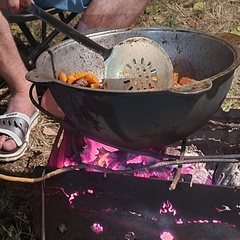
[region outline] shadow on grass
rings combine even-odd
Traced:
[[[32,201],[34,193],[33,189],[35,189],[33,185],[29,184],[14,182],[5,181],[1,180],[0,183],[1,192],[0,195],[0,240],[35,240],[34,235],[32,229],[33,229],[32,224]],[[8,173],[2,173],[5,174],[10,174]]]

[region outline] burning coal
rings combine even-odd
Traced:
[[[124,152],[115,148],[100,143],[84,137],[84,146],[79,153],[80,158],[82,162],[89,165],[102,167],[107,169],[125,171],[123,170],[133,171],[133,175],[137,177],[154,178],[165,180],[172,180],[173,177],[178,166],[176,165],[158,168],[150,169],[146,169],[148,165],[149,166],[153,164],[162,161],[158,159],[151,156],[140,155],[136,153]],[[192,183],[211,184],[212,180],[212,176],[213,172],[206,169],[206,163],[194,163],[192,164],[184,164],[181,171],[182,175],[181,180],[186,180]],[[180,156],[181,147],[168,147],[163,150],[149,150],[155,153],[171,155],[176,156]],[[185,153],[186,156],[203,156],[203,153],[194,146],[187,146]],[[76,156],[71,156],[69,157],[65,157],[63,163],[65,167],[77,164],[77,160]],[[140,169],[145,166],[145,171],[136,171],[136,169]],[[98,171],[92,169],[90,171]]]

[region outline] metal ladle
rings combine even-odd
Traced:
[[[162,90],[170,88],[173,82],[173,65],[166,51],[158,44],[154,41],[150,39],[142,37],[135,37],[126,39],[109,49],[105,48],[66,24],[57,19],[33,3],[30,3],[26,10],[28,12],[42,20],[70,38],[80,43],[86,47],[101,55],[103,57],[105,65],[104,78],[103,80],[108,89],[121,90],[128,90],[155,89]]]

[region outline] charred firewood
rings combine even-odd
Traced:
[[[213,179],[213,184],[222,186],[239,187],[240,187],[240,163],[219,163],[216,168],[214,172]]]

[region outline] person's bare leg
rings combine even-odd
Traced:
[[[0,40],[1,44],[0,49],[0,74],[4,79],[8,85],[10,91],[11,97],[7,108],[6,113],[16,112],[20,112],[25,114],[31,117],[36,109],[32,103],[29,97],[29,90],[31,83],[25,79],[25,74],[28,72],[19,54],[12,35],[8,22],[0,11]],[[7,151],[14,149],[16,146],[15,142],[11,139],[6,140],[6,136],[2,135],[0,137],[0,149]],[[37,100],[37,95],[34,90],[34,96]]]
[[[77,27],[77,30],[83,33],[87,30],[92,29],[115,29],[131,27],[135,22],[150,0],[92,0],[91,2],[83,14],[81,18]],[[49,90],[48,89],[44,95],[43,95],[41,104],[43,108],[44,108],[57,117],[62,118],[64,116],[61,110],[53,98]],[[51,104],[48,103],[51,102]]]
[[[133,25],[148,3],[148,0],[119,0],[115,1],[103,0],[92,0],[81,18],[77,29],[82,32],[89,29],[93,29],[98,28],[98,29],[105,28],[115,29],[131,27]]]

